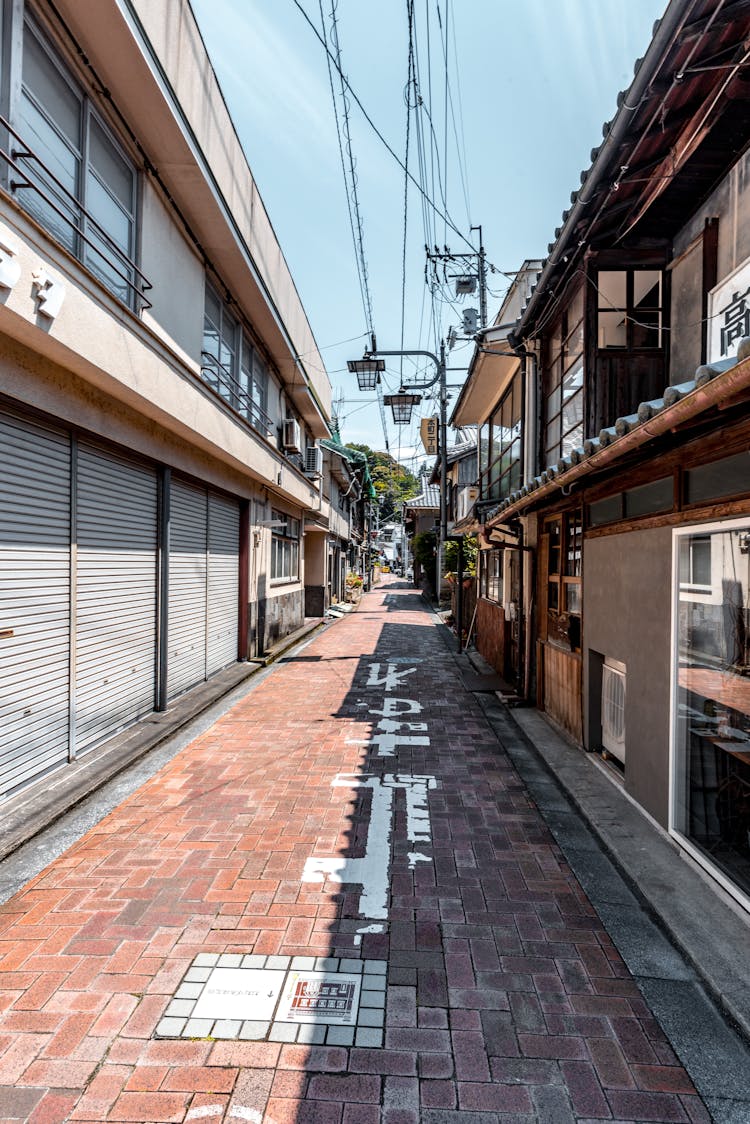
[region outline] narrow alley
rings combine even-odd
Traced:
[[[0,1120],[5,1124],[201,1121],[342,1124],[495,1121],[553,1124],[584,1120],[709,1122],[711,1117],[555,842],[476,699],[463,685],[452,649],[437,619],[414,591],[392,578],[362,599],[359,609],[293,651],[247,687],[243,698],[0,909]]]

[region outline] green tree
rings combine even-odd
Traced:
[[[420,494],[422,490],[421,483],[411,472],[393,458],[389,453],[376,451],[363,444],[349,443],[348,447],[360,451],[367,456],[373,483],[380,505],[381,520],[390,520],[401,521],[401,506],[404,501]]]

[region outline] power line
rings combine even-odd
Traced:
[[[386,139],[367,111],[333,56],[326,42],[312,21],[299,0],[292,0],[332,61],[338,72],[343,83],[355,102],[373,131],[395,161],[409,177],[438,217],[444,220],[445,224],[464,241],[473,248],[472,244],[448,215],[440,210],[411,173],[405,168],[400,158]]]

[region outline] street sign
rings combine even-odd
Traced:
[[[439,419],[435,416],[427,418],[423,418],[420,424],[420,437],[424,447],[425,451],[428,456],[437,456],[439,443]]]

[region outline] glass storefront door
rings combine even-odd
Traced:
[[[673,574],[675,598],[673,789],[673,827],[729,886],[750,897],[750,521],[676,531]]]

